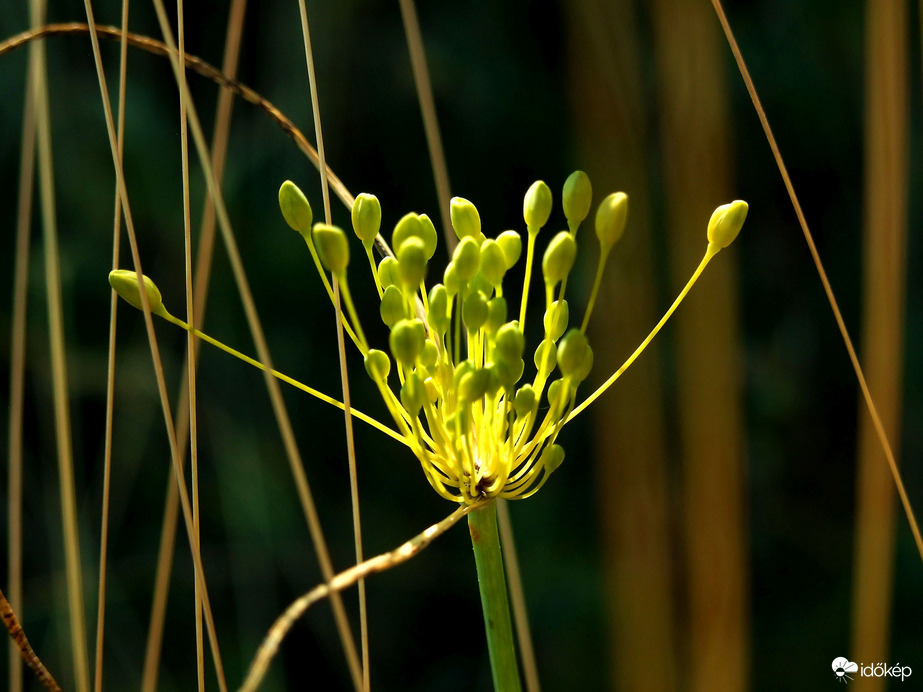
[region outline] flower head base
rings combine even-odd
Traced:
[[[425,281],[436,247],[437,233],[428,216],[408,213],[395,226],[391,241],[395,256],[385,258],[376,266],[372,251],[374,235],[380,226],[381,208],[376,197],[364,193],[357,198],[352,215],[354,230],[364,247],[378,287],[381,318],[390,330],[389,353],[368,346],[349,296],[345,273],[349,255],[340,229],[316,223],[312,235],[298,228],[317,252],[324,270],[333,273],[343,288],[349,316],[343,318],[406,444],[412,449],[433,489],[449,500],[469,504],[488,497],[525,498],[537,492],[564,460],[564,450],[555,441],[565,423],[614,381],[615,376],[575,411],[577,389],[591,371],[594,355],[585,333],[607,257],[626,227],[628,198],[621,191],[604,198],[594,219],[599,256],[596,280],[581,327],[570,326],[570,311],[564,295],[577,252],[577,229],[590,213],[592,188],[587,174],[577,170],[565,182],[562,199],[569,230],[558,232],[548,244],[541,263],[545,289],[544,338],[529,355],[531,377],[524,381],[527,353],[524,330],[536,237],[551,215],[553,203],[551,189],[541,180],[531,185],[523,200],[523,217],[526,228],[526,276],[519,297],[519,319],[510,319],[503,278],[523,254],[523,234],[507,229],[495,238],[485,237],[479,212],[470,201],[457,197],[451,200],[451,223],[460,241],[440,278],[427,292]],[[710,250],[692,281],[716,251],[732,240],[747,211],[739,202],[719,209],[709,228]],[[308,203],[286,182],[279,196],[287,220]]]

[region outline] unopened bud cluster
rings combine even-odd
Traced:
[[[578,170],[564,184],[563,205],[568,228],[552,236],[541,259],[545,298],[542,342],[527,351],[523,328],[537,235],[550,218],[553,206],[551,189],[541,180],[529,187],[522,204],[526,235],[512,229],[487,238],[477,208],[468,199],[452,198],[449,217],[459,242],[440,277],[428,266],[436,251],[438,234],[429,216],[409,212],[396,223],[391,236],[392,253],[376,265],[371,252],[381,224],[381,207],[374,195],[359,194],[352,209],[352,228],[366,250],[380,294],[380,318],[390,330],[388,350],[370,348],[363,338],[356,339],[370,377],[377,385],[402,435],[417,456],[431,485],[445,498],[466,503],[489,497],[524,498],[536,492],[563,460],[564,452],[554,441],[573,407],[578,385],[587,377],[594,360],[584,329],[571,327],[565,288],[577,255],[577,229],[590,213],[592,194],[589,178]],[[280,205],[286,222],[301,233],[323,267],[345,286],[349,253],[346,233],[334,226],[310,223],[312,215],[305,196],[289,181],[280,189]],[[595,218],[601,265],[625,227],[629,200],[620,192],[604,199]],[[526,253],[526,282],[512,299],[520,317],[510,316],[509,294],[504,293],[504,278]],[[363,332],[347,297],[350,330],[358,336]],[[532,376],[524,380],[527,358]]]

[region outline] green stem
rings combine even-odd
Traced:
[[[483,508],[469,513],[468,518],[477,571],[495,692],[519,692],[521,687],[513,637],[505,576],[499,540],[496,503],[492,502]]]

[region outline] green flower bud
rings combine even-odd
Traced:
[[[139,310],[143,310],[142,300],[138,284],[138,274],[133,270],[116,269],[110,272],[108,278],[110,285],[120,297]],[[143,274],[142,281],[151,313],[160,316],[164,316],[168,313],[162,303],[162,296],[159,290],[151,279]]]
[[[624,231],[626,225],[628,212],[628,197],[622,192],[616,192],[607,196],[600,204],[597,211],[595,223],[596,233],[602,248],[603,252],[608,252],[620,238]]]
[[[395,324],[391,332],[389,340],[391,351],[396,360],[406,368],[411,367],[423,350],[425,339],[425,328],[423,323],[419,318],[401,320]]]
[[[541,342],[534,352],[534,364],[538,371],[546,373],[550,372],[555,366],[557,362],[557,348],[554,342],[546,339]]]
[[[570,329],[560,342],[557,353],[558,367],[564,377],[578,382],[585,378],[592,364],[592,353],[585,334],[576,329]],[[589,366],[586,364],[589,359]]]
[[[473,238],[465,236],[456,247],[454,253],[453,260],[459,281],[463,283],[468,281],[473,278],[479,269],[480,261],[480,252],[478,242]]]
[[[413,238],[417,238],[422,239],[425,232],[424,225],[420,220],[418,214],[411,212],[401,218],[396,225],[392,235],[392,248],[396,256],[400,257],[400,250],[406,240]]]
[[[483,397],[488,390],[490,383],[490,375],[487,370],[473,368],[465,373],[458,379],[457,390],[459,400],[465,402],[471,402]]]
[[[592,188],[590,180],[585,172],[579,170],[573,172],[565,181],[562,197],[564,212],[572,231],[576,230],[577,226],[584,221],[589,212],[592,199]]]
[[[399,321],[409,318],[406,303],[400,290],[396,285],[391,285],[386,288],[383,294],[380,306],[380,312],[382,320],[389,328],[393,328]]]
[[[481,230],[481,223],[479,214],[474,204],[467,200],[459,197],[453,197],[450,202],[450,215],[451,223],[459,240],[469,237],[476,239],[479,237]]]
[[[545,469],[545,474],[550,474],[560,467],[563,461],[565,454],[563,447],[557,444],[553,444],[546,447],[542,453],[539,462]]]
[[[313,219],[313,213],[307,199],[301,190],[292,182],[288,180],[281,185],[279,192],[279,202],[282,215],[290,227],[303,235],[310,232]]]
[[[498,330],[494,339],[494,345],[493,358],[498,361],[502,361],[508,363],[514,362],[521,358],[525,347],[525,340],[518,321],[514,321],[504,325]]]
[[[513,407],[518,417],[524,417],[534,410],[537,402],[537,398],[533,387],[529,384],[524,384],[517,392],[513,401]]]
[[[423,241],[416,237],[412,237],[405,240],[397,252],[399,267],[399,275],[401,279],[401,284],[405,291],[412,293],[421,285],[425,277],[427,261],[425,247]]]
[[[542,268],[546,283],[554,286],[565,278],[571,270],[575,261],[577,248],[576,243],[572,235],[565,231],[560,231],[552,240],[544,254]]]
[[[438,240],[438,235],[434,225],[429,216],[425,214],[420,214],[419,219],[422,225],[422,232],[421,239],[424,244],[427,260],[431,259],[435,253]]]
[[[496,240],[503,251],[507,270],[513,267],[516,263],[521,255],[522,247],[522,239],[516,231],[508,230],[500,234]]]
[[[400,400],[405,410],[412,416],[418,416],[427,398],[427,394],[425,386],[418,373],[414,371],[407,376],[400,392]]]
[[[550,383],[548,390],[548,401],[552,418],[557,418],[562,414],[571,394],[571,389],[567,379],[561,378]]]
[[[376,349],[370,349],[364,358],[364,362],[367,373],[373,381],[384,384],[389,374],[391,365],[389,356],[384,352]]]
[[[493,334],[507,322],[507,305],[506,300],[501,296],[492,298],[488,302],[488,317],[484,327],[489,334]]]
[[[357,236],[366,247],[370,247],[379,231],[381,223],[381,208],[379,200],[373,194],[361,193],[355,198],[351,215],[353,228]]]
[[[498,361],[491,364],[488,369],[491,375],[491,386],[488,391],[494,395],[500,386],[506,390],[510,390],[521,377],[524,369],[524,363],[521,358],[511,363]]]
[[[523,215],[529,233],[535,233],[546,224],[551,213],[553,201],[550,189],[543,181],[536,181],[530,187],[524,196]]]
[[[567,300],[559,300],[553,302],[545,314],[543,322],[546,334],[552,341],[557,341],[566,330],[569,318],[569,312]]]
[[[748,204],[740,199],[717,207],[713,213],[709,222],[707,233],[708,241],[719,249],[725,248],[731,244],[740,232],[748,212]]]
[[[400,277],[399,272],[399,265],[397,259],[389,256],[382,259],[378,266],[378,277],[383,289],[387,289],[390,286],[399,284]]]
[[[493,288],[500,287],[506,270],[506,257],[500,245],[494,239],[487,239],[481,244],[480,251],[480,269],[484,277],[490,284]]]
[[[349,262],[350,257],[348,240],[344,232],[338,227],[321,223],[316,223],[311,234],[322,265],[333,274],[339,277],[344,274]]]
[[[428,303],[427,320],[429,325],[440,337],[444,335],[448,329],[450,322],[450,317],[448,313],[448,292],[445,286],[441,284],[437,284],[430,291],[428,298]]]
[[[429,340],[426,340],[420,358],[421,362],[427,370],[432,370],[436,364],[439,358],[439,350],[435,343]]]
[[[463,283],[460,278],[454,261],[450,261],[445,268],[443,278],[445,286],[449,296],[454,296],[460,291],[462,283]]]
[[[439,392],[435,383],[432,377],[429,377],[424,380],[424,385],[427,398],[431,404],[435,404],[439,397]]]
[[[487,319],[488,315],[488,307],[486,299],[479,291],[475,291],[465,299],[462,309],[462,315],[469,333],[477,332],[483,325]]]

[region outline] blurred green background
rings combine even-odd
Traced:
[[[668,306],[704,251],[707,216],[715,206],[739,197],[751,203],[747,225],[643,358],[594,409],[564,429],[565,465],[535,498],[511,506],[541,679],[545,689],[819,689],[832,684],[831,659],[901,662],[923,675],[921,564],[903,513],[895,506],[896,533],[881,583],[894,586],[883,659],[855,653],[857,437],[862,418],[857,384],[768,145],[709,2],[422,2],[419,10],[453,193],[476,202],[488,237],[522,225],[521,196],[534,179],[545,179],[557,197],[568,173],[580,167],[593,179],[595,201],[618,188],[633,199],[628,231],[612,257],[591,327],[598,383],[620,364]],[[729,4],[728,11],[861,357],[866,189],[866,13],[858,3],[786,0]],[[237,686],[268,626],[292,599],[321,581],[260,373],[211,348],[203,348],[198,375],[202,547],[229,685]],[[114,178],[89,40],[85,35],[47,39],[76,480],[91,657],[98,567]],[[438,218],[438,205],[398,3],[308,2],[328,162],[352,192],[371,191],[381,199],[386,230],[410,209]],[[264,113],[237,100],[234,107],[224,193],[276,368],[328,393],[339,393],[334,317],[301,239],[284,225],[277,207],[277,187],[287,178],[299,184],[322,215],[317,172]],[[140,679],[170,460],[141,315],[123,308],[119,313],[105,676],[108,689],[135,688]],[[378,689],[487,690],[490,682],[470,541],[460,525],[413,561],[368,581],[373,686]],[[31,244],[24,452],[24,625],[36,650],[66,689],[74,689],[68,630],[39,215],[36,205]],[[184,314],[181,180],[176,89],[167,60],[130,49],[125,170],[145,271],[156,280],[172,313]],[[431,491],[410,452],[360,423],[356,427],[366,555],[389,550],[454,509]],[[296,4],[263,2],[247,8],[239,75],[314,138]],[[291,389],[285,395],[337,569],[354,561],[342,413]],[[893,440],[912,502],[923,502],[922,292],[920,235],[911,231],[895,252],[908,279],[898,314],[905,333],[899,373],[900,436]],[[27,50],[0,57],[0,202],[10,250],[0,254],[0,342],[3,391],[9,391],[13,250]],[[298,689],[310,680],[350,684],[328,604],[311,609],[282,647],[264,689]],[[180,529],[158,689],[195,688],[191,560]],[[204,331],[250,354],[254,350],[223,248],[218,245]],[[918,4],[905,8],[908,190],[919,187],[920,73]],[[187,51],[221,65],[228,4],[209,0],[186,7]],[[387,343],[368,272],[357,262],[349,276],[371,342]],[[582,317],[598,252],[590,230],[581,231],[580,273],[569,296],[571,314]],[[186,335],[161,321],[156,327],[168,380],[177,397]],[[354,406],[389,420],[355,350],[349,360]],[[218,88],[191,75],[192,94],[209,132]],[[29,28],[27,6],[15,2],[0,13],[0,39]],[[48,21],[85,20],[82,2],[52,1]],[[160,37],[149,5],[131,7],[131,30]],[[194,165],[192,219],[197,230],[204,202],[204,178]],[[119,46],[103,42],[107,76],[115,94]],[[119,24],[118,2],[95,6],[99,23]],[[923,209],[911,191],[904,228],[917,228]],[[565,220],[557,209],[539,244]],[[348,211],[335,202],[334,221],[349,226]],[[354,590],[345,596],[358,632]]]

